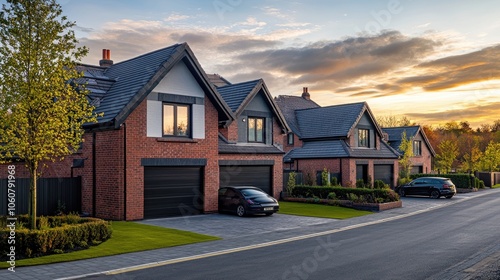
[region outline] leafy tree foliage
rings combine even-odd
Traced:
[[[400,159],[399,158],[400,174],[400,179],[404,179],[408,180],[410,177],[411,170],[412,164],[411,157],[413,157],[413,140],[411,137],[407,137],[406,131],[403,131],[401,141],[401,145],[400,143],[399,150],[403,153]]]
[[[490,142],[485,151],[483,156],[480,161],[480,164],[482,168],[482,170],[489,171],[500,171],[500,143],[496,143],[492,141],[493,142]]]
[[[72,28],[76,25],[62,15],[61,6],[54,0],[8,0],[3,4],[0,16],[0,141],[0,159],[7,161],[17,158],[23,161],[31,174],[30,201],[29,214],[32,228],[36,228],[36,180],[41,174],[44,161],[60,159],[78,149],[84,132],[81,127],[84,123],[97,121],[86,98],[87,91],[74,83],[82,75],[76,69],[76,63],[88,53],[85,47],[76,48],[77,41]]]
[[[438,168],[439,169],[446,173],[450,171],[452,167],[453,162],[454,162],[458,155],[458,147],[456,141],[450,140],[445,140],[440,143],[438,147],[440,151],[441,152],[437,154],[436,159],[436,164]]]

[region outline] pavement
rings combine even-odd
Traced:
[[[451,199],[431,199],[423,197],[402,197],[403,207],[379,212],[370,215],[342,220],[306,217],[278,214],[272,216],[240,217],[221,214],[211,214],[147,220],[140,221],[141,223],[167,227],[221,237],[221,240],[153,250],[118,255],[63,263],[26,267],[16,267],[15,272],[11,272],[6,269],[0,270],[0,279],[75,279],[104,274],[116,274],[123,272],[184,261],[256,248],[324,235],[378,223],[399,219],[464,201],[476,197],[486,195],[492,192],[500,192],[500,189],[488,189],[482,191],[462,194],[458,194]]]

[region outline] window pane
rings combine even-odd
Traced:
[[[256,141],[259,142],[264,142],[263,138],[264,130],[263,131],[264,125],[264,119],[256,119],[257,124],[256,127]]]
[[[170,105],[164,105],[163,108],[163,134],[166,135],[174,135],[174,106]]]
[[[187,106],[177,106],[177,135],[180,136],[186,136],[188,135],[189,123],[188,124],[189,116],[189,111]]]
[[[368,141],[369,141],[368,137],[368,133],[369,131],[365,129],[359,129],[358,132],[358,143],[359,147],[368,147]]]
[[[255,126],[255,122],[256,120],[252,118],[248,118],[248,141],[250,142],[254,142],[255,140],[255,130],[256,130]]]

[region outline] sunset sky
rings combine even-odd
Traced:
[[[470,1],[466,0],[440,1],[392,0],[333,1],[221,0],[200,1],[190,0],[175,1],[145,0],[62,0],[63,13],[78,24],[76,33],[82,45],[90,47],[90,55],[82,62],[97,65],[103,48],[111,49],[111,59],[117,62],[177,43],[188,42],[206,73],[218,73],[233,83],[263,78],[272,95],[300,95],[303,87],[308,87],[312,99],[324,106],[363,101],[367,101],[375,115],[404,115],[421,124],[440,124],[450,121],[469,121],[473,127],[500,119],[500,3],[496,0]]]

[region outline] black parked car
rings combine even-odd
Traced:
[[[456,193],[456,188],[453,182],[449,178],[437,177],[421,177],[414,180],[407,184],[397,187],[396,191],[403,197],[407,195],[418,195],[429,196],[436,199],[444,196],[449,199],[453,197]]]
[[[254,214],[263,214],[270,216],[279,210],[279,205],[277,200],[260,189],[260,188],[248,186],[237,186],[233,187],[224,187],[219,189],[218,196],[218,208],[219,212],[232,212],[241,217],[242,216]]]

